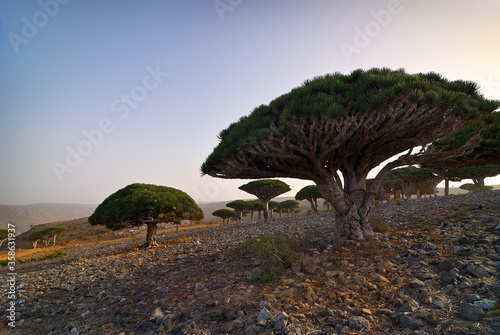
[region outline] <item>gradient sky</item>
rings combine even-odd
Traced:
[[[200,166],[218,143],[217,134],[242,116],[313,77],[334,72],[350,73],[353,69],[378,67],[405,68],[407,72],[438,72],[450,79],[474,80],[481,85],[483,94],[489,98],[500,99],[500,32],[498,24],[500,2],[496,0],[347,1],[305,0],[219,0],[147,1],[48,0],[32,1],[1,0],[0,8],[0,204],[23,204],[53,202],[98,204],[110,194],[131,183],[138,182],[170,186],[183,190],[199,202],[223,201],[252,197],[237,188],[250,180],[224,180],[200,175]],[[293,187],[285,196],[292,196],[310,182],[282,178]],[[500,184],[500,178],[488,178],[486,184]]]

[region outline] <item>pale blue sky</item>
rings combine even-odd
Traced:
[[[139,1],[53,0],[28,1],[2,0],[0,6],[0,204],[24,204],[44,202],[99,203],[110,194],[134,181],[180,188],[199,202],[233,200],[250,196],[237,188],[248,180],[222,180],[200,175],[200,166],[218,142],[217,133],[262,103],[266,103],[315,76],[338,71],[348,73],[357,68],[385,67],[404,68],[409,72],[437,71],[450,79],[474,80],[482,86],[482,93],[489,98],[500,99],[500,35],[498,25],[499,2],[495,0],[470,1],[458,0],[435,1],[427,0],[304,1],[228,0]],[[299,189],[312,182],[284,179],[293,189],[283,196],[294,196]],[[487,179],[487,183],[498,184],[500,179]]]

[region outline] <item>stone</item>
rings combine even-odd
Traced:
[[[465,272],[470,274],[474,276],[479,278],[483,278],[490,277],[490,275],[488,271],[482,267],[471,262],[471,263],[468,264],[465,270]]]
[[[261,309],[258,315],[257,320],[258,322],[268,320],[272,318],[272,315],[267,308],[266,309],[265,307]]]
[[[274,330],[279,331],[284,331],[286,328],[288,324],[288,321],[289,317],[287,313],[283,312],[277,316],[274,326]]]
[[[366,330],[370,330],[370,322],[366,319],[364,317],[358,316],[354,316],[349,319],[349,324],[348,322],[349,327],[357,331]]]
[[[485,300],[474,301],[473,304],[477,306],[478,306],[485,311],[493,310],[495,307],[495,301],[487,299],[483,299]]]
[[[429,242],[426,241],[421,244],[421,249],[426,250],[434,250],[438,248],[433,244],[430,242]]]
[[[400,316],[399,322],[400,320],[400,326],[403,328],[407,328],[413,330],[417,330],[424,327],[424,325],[422,321],[418,319],[413,318],[408,316],[402,315],[404,316]]]
[[[154,310],[152,316],[151,314],[150,320],[160,320],[164,318],[165,316],[160,308],[159,307]]]
[[[483,319],[485,315],[485,313],[483,309],[479,306],[473,304],[467,303],[465,304],[464,304],[460,310],[460,316],[464,319],[470,321],[479,321]]]
[[[402,305],[398,310],[399,314],[401,312],[412,312],[416,311],[419,307],[419,303],[414,300],[410,300]]]
[[[412,278],[409,282],[408,286],[409,285],[412,288],[420,288],[425,286],[425,283],[423,281],[416,278]]]

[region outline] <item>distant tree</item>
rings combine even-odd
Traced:
[[[228,209],[220,209],[213,212],[212,215],[222,218],[222,224],[226,224],[226,219],[227,221],[228,224],[231,218],[235,218],[239,223],[239,215],[236,211]]]
[[[287,216],[290,216],[290,212],[294,211],[295,209],[299,207],[299,202],[294,200],[287,200],[280,202],[280,206],[278,208],[285,210],[287,212]]]
[[[0,229],[0,246],[2,245],[4,241],[8,239],[8,230],[6,229]]]
[[[466,178],[456,177],[454,170],[470,167],[487,166],[492,166],[500,164],[500,112],[491,113],[491,117],[486,120],[486,126],[483,126],[483,122],[479,122],[451,135],[445,137],[437,141],[432,145],[428,147],[427,151],[437,150],[446,151],[452,151],[457,147],[468,141],[472,137],[480,137],[480,143],[473,142],[474,145],[469,146],[467,151],[462,154],[456,155],[446,155],[425,163],[424,167],[432,168],[437,173],[445,177],[445,195],[449,194],[449,181],[459,181]],[[482,184],[477,179],[477,186]]]
[[[420,198],[420,189],[428,186],[434,183],[436,184],[443,179],[434,173],[431,169],[420,168],[412,166],[405,167],[396,169],[389,172],[386,179],[392,180],[397,182],[401,185],[404,196],[405,195],[406,199],[410,199],[412,194],[416,194]]]
[[[45,230],[42,230],[35,232],[23,238],[26,240],[31,242],[33,247],[34,250],[35,248],[36,250],[38,241],[45,239],[47,237],[47,233]]]
[[[231,208],[235,209],[234,210],[237,214],[237,220],[240,224],[242,222],[243,216],[243,212],[247,209],[249,208],[250,204],[248,201],[242,200],[237,200],[226,204],[227,207]]]
[[[240,186],[239,189],[254,195],[263,203],[263,207],[264,221],[266,224],[268,221],[268,202],[273,198],[286,192],[290,191],[290,186],[282,181],[274,179],[259,179]]]
[[[47,228],[44,230],[48,239],[52,238],[53,240],[53,245],[56,245],[56,237],[59,236],[64,235],[69,228],[64,226],[55,226]]]
[[[455,181],[461,181],[465,179],[471,179],[477,187],[479,191],[485,191],[485,186],[484,181],[486,177],[493,177],[500,174],[500,165],[490,165],[486,166],[471,166],[459,168],[449,169],[444,172],[444,176],[450,180]]]
[[[271,215],[271,218],[274,218],[273,213],[274,213],[274,209],[276,209],[279,205],[280,203],[277,201],[269,201],[268,204],[269,211]]]
[[[203,219],[203,212],[189,195],[177,189],[169,187],[135,183],[127,186],[119,190],[108,197],[98,206],[93,214],[89,218],[89,222],[93,225],[103,225],[112,230],[114,227],[147,225],[147,231],[146,244],[148,248],[157,245],[156,238],[157,223],[161,222],[169,222],[180,223],[182,219],[199,220]]]
[[[317,214],[318,212],[318,204],[317,199],[322,198],[321,194],[317,186],[315,185],[310,185],[302,188],[295,196],[295,200],[307,200],[310,204],[313,213]]]
[[[466,190],[470,193],[475,193],[480,192],[493,190],[493,187],[491,186],[486,186],[482,189],[476,185],[471,183],[466,183],[468,184],[464,184],[459,187],[461,189]]]
[[[375,68],[368,70],[358,69],[349,74],[336,73],[317,77],[264,105],[255,108],[252,113],[241,118],[219,133],[219,143],[201,166],[202,173],[221,178],[275,178],[288,177],[314,181],[323,195],[337,211],[334,229],[338,236],[344,239],[362,240],[375,234],[368,219],[375,195],[387,173],[396,167],[421,164],[439,157],[463,154],[472,142],[478,141],[478,137],[471,137],[464,145],[451,150],[413,151],[414,148],[424,146],[488,117],[500,105],[500,101],[487,100],[481,95],[477,84],[460,80],[451,81],[434,72],[409,74],[402,69]],[[368,173],[384,162],[375,178],[375,182],[367,189],[365,183]]]
[[[250,201],[249,205],[251,212],[251,221],[254,222],[254,211],[257,211],[258,215],[257,220],[255,221],[259,221],[261,218],[261,213],[263,209],[263,205],[262,201],[258,200],[252,200],[254,201]]]

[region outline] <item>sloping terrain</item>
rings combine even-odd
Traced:
[[[340,243],[330,235],[332,218],[329,214],[277,220],[269,224],[236,224],[207,227],[163,234],[159,238],[161,247],[150,250],[138,249],[139,242],[132,239],[115,244],[86,245],[65,250],[69,255],[57,259],[19,264],[17,268],[19,287],[17,305],[17,330],[23,334],[243,334],[498,334],[500,330],[498,263],[500,259],[500,191],[408,201],[401,204],[385,204],[374,209],[372,220],[379,231],[373,239],[363,242]],[[263,245],[262,250],[249,248],[249,240],[262,241],[269,237],[283,237],[293,245],[305,244],[300,255],[290,261],[281,249]],[[263,255],[282,265],[274,279],[266,283],[250,282],[256,275],[275,270],[264,268],[268,261]],[[4,294],[1,301],[4,306],[9,302]],[[7,282],[3,273],[0,280]]]
[[[28,231],[31,225],[36,225],[51,222],[75,219],[90,216],[98,205],[70,204],[33,204],[31,205],[22,205],[18,206],[10,205],[0,205],[0,224],[2,227],[6,227],[7,223],[15,223],[17,233],[22,233]]]

